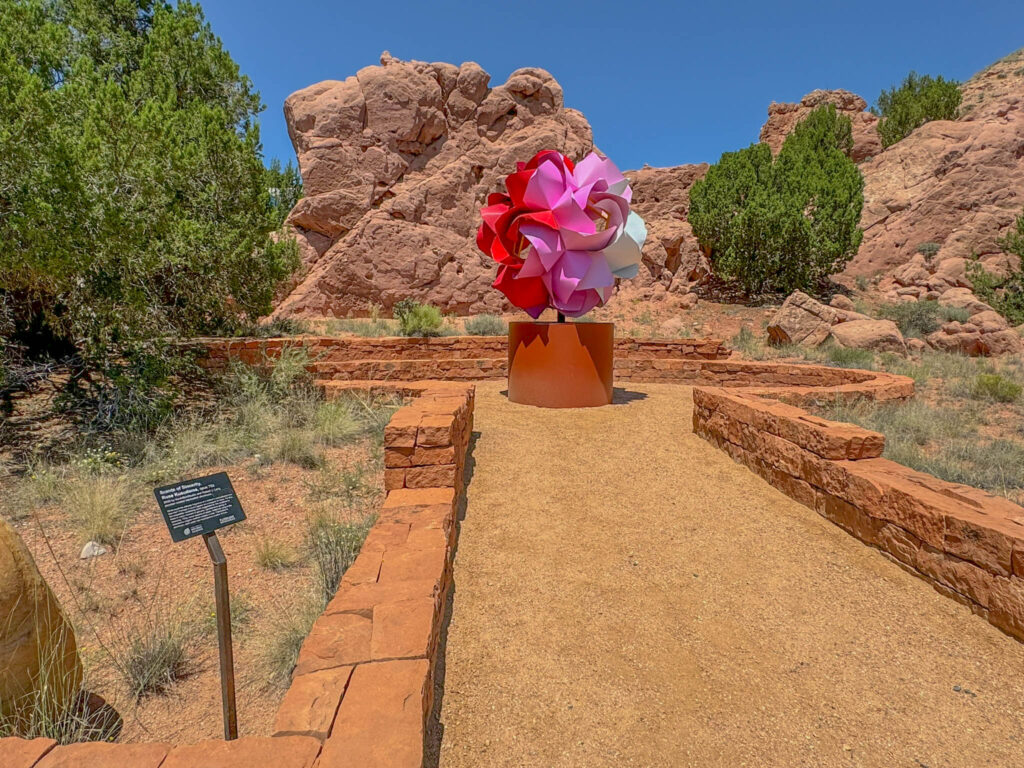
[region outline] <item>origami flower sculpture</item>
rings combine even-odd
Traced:
[[[610,299],[616,278],[633,278],[637,273],[647,229],[640,216],[629,210],[632,192],[625,177],[611,161],[593,152],[577,164],[555,150],[542,150],[527,163],[518,163],[517,171],[505,177],[507,193],[492,193],[481,212],[483,220],[477,235],[477,246],[500,265],[494,285],[515,305],[536,318],[549,306],[568,316],[580,316]]]

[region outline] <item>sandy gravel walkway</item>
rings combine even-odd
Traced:
[[[454,607],[447,642],[439,763],[444,768],[591,766],[807,767],[842,766],[1005,768],[1024,765],[1024,647],[773,488],[691,433],[688,388],[635,384],[615,407],[572,412],[535,409],[509,404],[495,382],[478,387],[475,462],[455,565]]]

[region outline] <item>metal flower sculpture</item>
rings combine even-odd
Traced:
[[[477,235],[478,247],[500,264],[494,285],[515,305],[536,318],[549,306],[564,315],[578,317],[610,299],[616,279],[636,276],[647,231],[641,216],[629,210],[632,192],[625,177],[611,161],[593,152],[577,164],[557,151],[543,150],[505,179],[507,193],[492,193],[481,212],[483,220]]]

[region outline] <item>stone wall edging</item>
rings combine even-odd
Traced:
[[[457,532],[456,518],[473,421],[474,385],[430,382],[413,386],[373,383],[367,390],[396,392],[412,400],[397,410],[385,428],[385,474],[388,488],[382,509],[353,564],[346,570],[338,591],[303,642],[291,684],[278,709],[271,737],[243,737],[233,741],[211,740],[179,747],[162,743],[125,744],[94,742],[59,745],[52,739],[0,738],[0,767],[11,768],[231,768],[271,765],[277,768],[340,768],[347,765],[369,768],[412,768],[422,766],[427,721],[433,705],[433,678]]]
[[[824,393],[750,388],[731,389],[700,387],[694,389],[693,430],[797,501],[809,507],[934,587],[937,591],[960,602],[1009,635],[1024,641],[1024,509],[1008,500],[968,486],[947,482],[883,458],[884,436],[852,425],[821,419],[778,399],[804,401],[823,398]],[[875,380],[831,389],[831,394],[870,396],[891,395],[898,383]]]

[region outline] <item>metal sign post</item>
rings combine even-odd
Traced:
[[[213,565],[225,740],[232,740],[238,738],[229,592],[226,558],[216,533],[218,529],[246,519],[226,472],[212,475],[154,489],[154,494],[174,542],[202,535]]]
[[[215,531],[202,535],[213,563],[215,591],[217,627],[221,676],[222,704],[225,740],[237,739],[237,728],[231,623],[227,568],[226,559]]]

